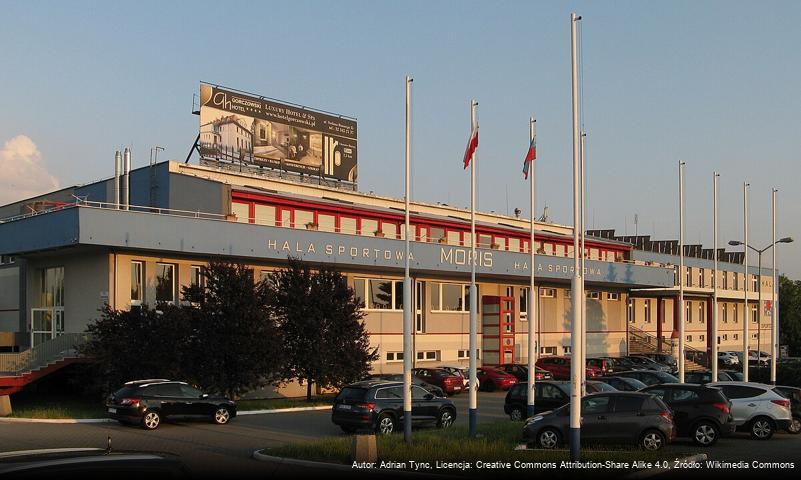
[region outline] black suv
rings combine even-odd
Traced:
[[[332,422],[340,427],[345,433],[352,433],[361,430],[373,430],[380,434],[389,434],[401,427],[404,420],[403,401],[403,382],[397,382],[368,380],[352,384],[343,388],[335,400],[332,409]],[[412,425],[433,424],[440,428],[449,428],[456,418],[456,408],[451,400],[436,396],[416,385],[412,385]]]
[[[715,444],[721,435],[726,436],[732,434],[735,430],[729,401],[720,388],[691,384],[664,384],[645,388],[641,391],[655,396],[661,399],[671,408],[678,435],[690,437],[698,446],[710,446]]]
[[[157,429],[163,418],[208,418],[220,425],[228,423],[230,419],[236,417],[236,407],[233,401],[224,397],[206,394],[184,382],[161,379],[151,379],[127,382],[124,387],[118,390],[108,397],[106,404],[108,416],[123,423],[139,424],[144,428],[150,430]]]
[[[536,381],[535,386],[535,414],[556,409],[568,403],[570,399],[571,384],[567,381]],[[507,393],[504,404],[504,411],[514,421],[523,420],[527,411],[527,392],[528,386],[527,382],[515,384]],[[586,385],[586,393],[612,392],[617,390],[601,381],[587,380]]]

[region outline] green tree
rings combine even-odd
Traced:
[[[86,390],[105,395],[115,390],[128,380],[150,378],[187,378],[187,356],[191,342],[192,326],[186,311],[174,306],[165,305],[156,310],[144,305],[128,311],[115,310],[107,305],[101,310],[101,317],[88,325],[87,329],[91,340],[79,347],[79,352],[93,360],[88,366],[84,382]]]
[[[188,316],[192,319],[193,331],[191,351],[191,369],[195,383],[207,390],[221,392],[234,399],[243,393],[277,381],[280,377],[282,353],[280,332],[268,312],[268,290],[264,282],[255,282],[252,270],[241,264],[214,262],[201,270],[205,281],[205,287],[188,287],[183,289],[184,299],[191,303],[183,308],[190,312]]]
[[[801,355],[801,281],[796,280],[792,280],[783,275],[780,276],[779,295],[779,307],[780,345],[789,345],[790,356],[797,356]]]
[[[370,349],[369,336],[363,322],[362,303],[356,299],[353,289],[349,288],[344,276],[327,266],[320,266],[313,272],[309,265],[290,257],[288,267],[276,272],[264,281],[269,294],[270,311],[278,323],[284,343],[284,357],[283,380],[298,379],[307,386],[307,401],[312,399],[312,383],[322,387],[340,387],[362,378],[369,372],[371,363],[377,359],[377,349]]]

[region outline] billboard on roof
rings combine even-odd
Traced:
[[[354,119],[321,112],[303,107],[279,102],[207,84],[200,84],[200,154],[202,159],[253,165],[291,172],[355,182],[357,178],[357,125]]]

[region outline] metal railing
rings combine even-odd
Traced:
[[[673,343],[662,338],[659,338],[654,335],[637,328],[629,325],[629,344],[637,342],[647,348],[651,348],[653,353],[661,350],[662,353],[672,354]],[[708,368],[709,366],[709,357],[706,351],[696,349],[685,345],[685,359],[689,361]]]
[[[68,358],[74,358],[78,356],[77,347],[88,341],[89,335],[85,333],[65,333],[19,353],[0,353],[0,374],[7,376],[15,376],[40,369],[60,360]]]

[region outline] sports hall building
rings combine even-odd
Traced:
[[[404,201],[400,199],[281,177],[257,168],[209,162],[200,165],[168,161],[130,171],[129,203],[115,204],[115,177],[0,207],[0,350],[0,377],[6,378],[7,394],[69,358],[69,350],[105,303],[116,309],[180,302],[180,287],[202,282],[201,267],[213,259],[243,262],[253,269],[255,281],[286,264],[288,255],[339,268],[364,303],[366,325],[380,356],[373,368],[376,373],[402,371],[402,287],[404,263]],[[574,253],[571,226],[542,222],[536,223],[535,264],[529,264],[529,224],[526,219],[485,212],[477,213],[477,238],[470,239],[470,211],[446,205],[412,202],[411,272],[414,283],[414,349],[416,366],[468,363],[470,245],[476,241],[479,290],[479,362],[487,365],[528,360],[526,334],[535,320],[539,355],[570,355],[571,306],[570,289]],[[741,253],[705,250],[700,246],[686,246],[685,270],[678,273],[678,242],[654,241],[647,237],[619,237],[611,230],[592,231],[586,240],[587,355],[618,355],[633,351],[669,349],[678,329],[678,275],[686,279],[686,342],[701,355],[711,348],[713,254],[718,254],[720,273],[718,342],[721,350],[742,350],[742,322],[751,322],[752,347],[770,348],[771,270],[751,268],[745,276]],[[538,312],[533,321],[527,310],[530,268],[536,273]],[[749,311],[742,310],[745,283],[751,289]]]

